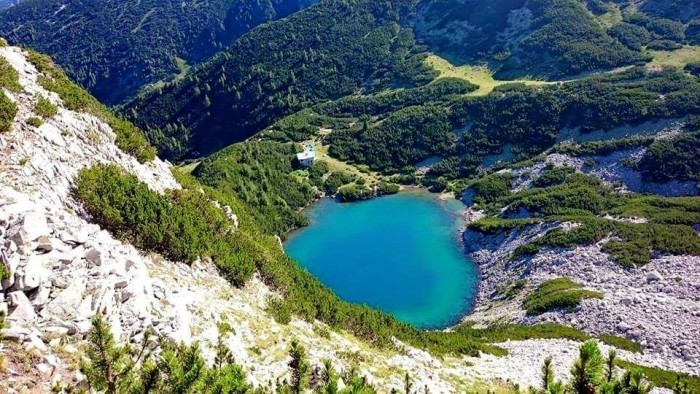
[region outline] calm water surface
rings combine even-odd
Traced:
[[[422,328],[442,328],[455,323],[470,309],[477,290],[478,276],[476,268],[463,252],[458,233],[461,222],[459,210],[465,208],[458,200],[441,201],[427,192],[410,192],[354,203],[343,204],[325,198],[307,210],[311,225],[292,234],[284,247],[288,253],[346,301],[367,304],[393,314],[401,320]]]

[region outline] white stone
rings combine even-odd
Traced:
[[[46,275],[46,271],[45,266],[46,260],[45,256],[33,255],[29,257],[25,266],[23,274],[21,274],[23,282],[23,291],[29,291],[35,289],[41,285],[43,279]]]
[[[48,350],[47,346],[44,343],[38,335],[34,333],[30,333],[27,338],[28,342],[29,343],[24,346],[27,350],[31,349],[35,349],[43,353],[47,352]]]
[[[51,289],[49,287],[41,286],[32,297],[31,300],[32,303],[35,307],[40,308],[44,306],[48,302],[51,293]]]
[[[23,218],[21,224],[16,225],[10,232],[10,239],[12,240],[20,246],[24,245],[31,241],[37,240],[40,236],[49,235],[51,231],[47,223],[46,216],[42,213],[34,211],[26,213]]]
[[[70,244],[83,244],[87,242],[89,235],[85,229],[81,228],[82,229],[74,229],[71,231],[65,231],[60,233],[60,239],[64,242]]]
[[[9,314],[7,318],[9,320],[20,322],[31,323],[35,321],[37,317],[32,304],[22,291],[16,291],[9,294],[9,303],[13,310]]]
[[[70,320],[75,319],[78,314],[78,310],[83,300],[84,294],[86,290],[86,278],[80,277],[72,281],[65,290],[60,291],[57,296],[46,305],[44,312],[57,317],[63,320]],[[90,313],[89,308],[86,314]]]
[[[48,365],[43,363],[40,363],[36,365],[36,367],[40,374],[47,375],[54,369],[52,367]]]

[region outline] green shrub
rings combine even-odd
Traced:
[[[20,92],[22,88],[19,82],[19,74],[5,58],[0,56],[0,88],[4,88],[12,92]]]
[[[514,229],[521,229],[528,226],[536,224],[541,222],[541,220],[532,218],[522,219],[503,219],[491,217],[486,217],[475,222],[469,223],[468,228],[477,231],[487,234],[496,234],[501,231],[510,231]]]
[[[581,285],[574,282],[568,278],[559,278],[546,281],[539,285],[535,291],[526,297],[523,303],[528,315],[536,315],[557,309],[564,309],[570,312],[578,306],[583,298],[603,298],[602,293],[582,289]]]
[[[366,187],[366,186],[354,184],[350,184],[342,187],[338,191],[338,196],[342,202],[349,202],[361,200],[365,200],[370,198],[374,196],[373,191]]]
[[[558,185],[564,183],[569,176],[575,172],[574,168],[568,167],[548,167],[546,171],[533,181],[533,186],[543,188]]]
[[[594,141],[590,141],[579,144],[569,144],[556,146],[554,150],[559,153],[575,156],[606,156],[614,152],[624,150],[647,146],[654,142],[655,137],[636,136],[612,140]]]
[[[518,279],[511,284],[499,290],[499,295],[505,300],[510,300],[516,297],[525,287],[527,283],[527,279]]]
[[[652,367],[644,366],[623,360],[618,359],[615,364],[621,368],[630,369],[638,369],[642,371],[648,380],[652,382],[657,386],[672,389],[676,386],[676,382],[680,379],[681,382],[687,382],[689,391],[685,393],[696,393],[700,392],[700,377],[687,375],[671,371],[664,370]]]
[[[31,117],[27,119],[27,124],[32,125],[30,126],[38,127],[42,125],[43,124],[43,120],[41,118],[37,117]]]
[[[384,182],[380,182],[377,186],[376,189],[376,194],[378,195],[382,195],[395,194],[399,192],[401,187],[397,184]]]
[[[656,182],[665,182],[670,180],[691,181],[696,181],[700,180],[700,132],[681,134],[673,138],[665,139],[661,139],[653,143],[647,150],[638,165],[640,171],[645,180]]]
[[[332,195],[338,192],[338,189],[342,186],[350,183],[355,180],[355,176],[342,171],[335,171],[328,176],[324,182],[324,188],[327,194]]]
[[[232,231],[232,226],[225,214],[203,195],[196,191],[176,191],[165,197],[151,190],[133,175],[126,174],[117,166],[98,165],[80,171],[76,183],[76,194],[84,204],[85,208],[97,223],[111,231],[119,238],[127,239],[140,248],[160,253],[173,260],[191,262],[198,258],[211,257],[215,264],[222,270],[222,275],[237,285],[241,285],[252,276],[255,265],[254,259],[244,250],[240,250],[238,240]]]
[[[317,161],[308,169],[309,176],[309,180],[312,185],[319,187],[323,186],[323,176],[329,172],[330,168],[327,162],[323,161]]]
[[[0,91],[0,133],[11,131],[10,130],[13,122],[18,110],[18,108],[15,103],[10,100],[5,94],[6,93]]]
[[[37,102],[34,107],[34,112],[39,116],[44,119],[49,118],[55,116],[58,112],[58,107],[54,104],[48,99],[42,95],[39,95]]]
[[[291,320],[291,314],[285,302],[279,299],[274,297],[270,297],[267,301],[267,312],[272,316],[275,321],[281,324],[289,324]]]
[[[515,249],[511,257],[511,259],[515,260],[521,257],[526,256],[533,256],[540,252],[540,246],[535,243],[527,243],[519,246]]]
[[[320,182],[320,173],[325,171],[323,162],[317,162],[308,170],[309,178],[294,175],[293,159],[298,149],[295,144],[283,144],[275,142],[264,141],[234,144],[208,157],[193,171],[193,175],[202,183],[228,194],[235,196],[251,208],[258,222],[270,233],[284,237],[289,231],[308,224],[307,218],[299,212],[317,197],[317,193],[311,184]]]
[[[495,202],[498,200],[511,194],[510,190],[511,186],[511,175],[498,175],[494,174],[485,177],[473,183],[470,188],[474,191],[474,202],[478,204],[487,204]]]

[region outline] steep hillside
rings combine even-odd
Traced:
[[[158,392],[173,392],[174,385],[204,384],[196,389],[208,393],[222,387],[290,390],[296,375],[318,388],[317,374],[325,358],[330,360],[340,388],[387,391],[409,384],[436,392],[472,390],[513,390],[513,385],[534,386],[540,382],[540,366],[548,355],[555,360],[554,371],[565,380],[582,341],[591,337],[584,332],[556,325],[533,326],[497,325],[480,330],[466,323],[446,332],[420,332],[380,312],[341,301],[283,254],[276,239],[256,221],[255,209],[238,198],[241,189],[231,193],[205,187],[156,158],[138,160],[118,147],[119,135],[109,122],[112,118],[90,106],[76,107],[76,97],[91,97],[71,84],[47,59],[10,46],[0,48],[0,102],[9,126],[0,131],[0,227],[2,294],[0,318],[8,311],[6,326],[1,332],[0,355],[8,369],[0,370],[0,390],[68,391],[73,387],[109,388],[112,381],[121,392],[151,382]],[[673,358],[631,352],[629,343],[617,338],[599,338],[619,348],[620,367],[630,368],[626,362],[693,371]],[[677,374],[646,368],[654,383],[671,387]],[[130,364],[131,356],[156,345],[164,352],[145,352],[149,363]],[[118,374],[100,375],[105,365],[120,366]],[[112,347],[131,342],[133,348],[117,350]],[[254,171],[241,170],[239,177],[256,176]],[[289,169],[268,167],[266,173],[284,172]],[[91,318],[100,315],[108,330]],[[116,335],[112,344],[105,329]],[[100,359],[103,349],[115,349]]]
[[[626,48],[609,35],[583,3],[575,0],[556,1],[548,0],[527,1],[521,0],[502,0],[491,2],[486,6],[480,1],[450,0],[452,1],[424,2],[418,13],[416,29],[418,41],[427,43],[430,50],[457,64],[488,62],[498,77],[503,78],[531,75],[541,78],[550,78],[576,74],[587,71],[613,68],[642,60],[643,56]]]
[[[254,27],[268,21],[284,17],[310,4],[314,0],[272,0],[260,1],[238,0],[221,0],[201,2],[155,1],[129,2],[125,1],[109,2],[101,0],[79,1],[29,0],[0,14],[0,34],[11,42],[29,46],[52,56],[70,75],[99,99],[109,104],[119,103],[131,97],[143,87],[185,73],[190,66],[198,64],[229,45],[236,39]]]
[[[551,1],[547,0],[530,1],[498,0],[483,8],[478,1],[430,1],[377,4],[350,3],[328,0],[285,19],[252,31],[236,42],[231,49],[221,54],[184,79],[138,98],[127,107],[127,115],[146,130],[149,138],[164,156],[176,160],[204,155],[231,142],[242,140],[286,115],[326,100],[420,87],[446,71],[468,69],[471,83],[478,85],[480,92],[488,93],[493,87],[519,81],[536,85],[587,78],[592,73],[603,73],[675,55],[674,50],[694,51],[695,47],[686,47],[685,28],[693,32],[693,25],[638,11],[634,5],[599,2],[597,7],[574,0]]]
[[[327,0],[275,23],[259,27],[235,42],[230,49],[222,53],[181,81],[169,85],[138,98],[128,106],[126,113],[147,131],[149,137],[165,157],[178,159],[186,155],[195,156],[210,153],[231,143],[247,138],[277,118],[323,100],[351,94],[361,90],[374,91],[392,86],[411,85],[427,79],[420,58],[415,55],[411,30],[401,26],[403,18],[410,8],[411,1],[378,2],[366,0],[350,3],[340,0]]]

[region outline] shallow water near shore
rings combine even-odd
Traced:
[[[346,301],[367,304],[394,315],[400,320],[421,328],[444,328],[456,323],[471,309],[478,285],[478,270],[465,254],[459,236],[459,229],[463,223],[460,212],[465,207],[457,200],[442,201],[428,192],[412,191],[355,203],[340,203],[330,199],[323,199],[306,210],[312,225],[292,233],[285,245],[285,251]]]

